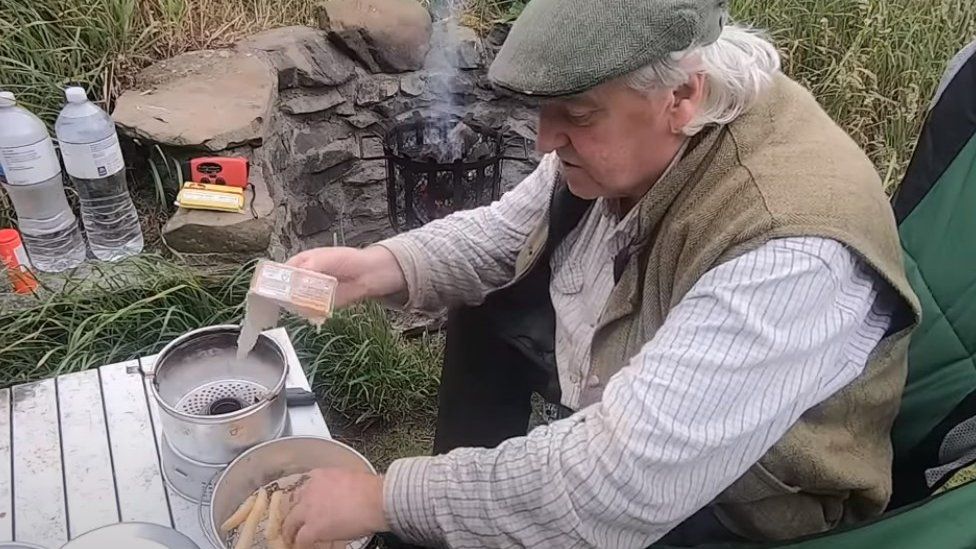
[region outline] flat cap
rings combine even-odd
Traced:
[[[718,39],[727,18],[727,0],[531,0],[516,21],[489,70],[489,78],[496,85],[520,94],[545,97],[555,97],[577,94],[695,45],[707,45]]]

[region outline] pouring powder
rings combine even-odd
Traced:
[[[237,345],[237,361],[243,361],[254,347],[261,332],[276,327],[280,316],[280,307],[275,301],[259,295],[248,292],[245,303],[245,312]]]
[[[268,261],[260,261],[256,267],[245,302],[245,312],[238,341],[237,359],[243,361],[253,348],[261,332],[276,326],[282,309],[286,310],[304,318],[314,325],[319,326],[332,315],[334,303],[334,297],[338,282],[334,277],[315,272]]]

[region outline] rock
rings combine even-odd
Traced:
[[[408,311],[404,311],[397,309],[387,309],[387,313],[390,319],[393,329],[400,333],[403,337],[410,338],[415,338],[427,334],[440,332],[446,327],[447,319],[446,314],[436,315],[430,315]]]
[[[518,161],[503,161],[502,172],[502,176],[500,185],[502,193],[509,191],[534,172],[538,165],[538,160],[530,157],[529,161],[524,162]]]
[[[400,82],[396,77],[385,75],[381,75],[361,80],[357,88],[355,103],[358,106],[365,106],[375,104],[398,94],[400,87]]]
[[[343,187],[341,191],[330,188],[324,189],[318,196],[320,201],[327,201],[340,204],[340,218],[338,226],[340,241],[349,246],[359,246],[373,243],[393,235],[387,208],[385,187],[380,184],[369,187]]]
[[[499,48],[503,45],[511,29],[511,25],[506,23],[495,23],[492,27],[488,34],[487,39],[488,44],[494,47]]]
[[[200,148],[216,151],[247,143],[260,142],[264,139],[271,110],[275,102],[277,86],[273,67],[252,52],[218,50],[187,53],[155,64],[140,73],[133,88],[123,93],[116,103],[113,118],[122,131],[129,136],[170,146]]]
[[[425,62],[425,67],[442,71],[449,69],[463,69],[468,70],[481,68],[485,66],[485,51],[481,40],[472,28],[459,24],[455,18],[445,18],[434,23],[431,38],[431,47]]]
[[[346,102],[345,98],[337,91],[332,88],[324,92],[313,92],[302,90],[295,93],[283,94],[281,98],[281,110],[286,113],[295,115],[316,113],[325,111]]]
[[[426,89],[426,84],[422,76],[416,73],[410,73],[401,77],[400,82],[400,90],[403,94],[414,97],[422,95]]]
[[[373,112],[369,111],[361,111],[345,120],[358,129],[364,129],[380,121],[381,120],[380,116]]]
[[[329,31],[329,37],[363,64],[370,72],[401,72],[420,69],[429,50],[432,27],[430,15],[417,0],[327,0],[316,5],[315,12],[320,28]]]
[[[321,202],[306,205],[300,209],[294,220],[296,233],[300,236],[305,237],[325,231],[333,228],[340,214],[331,203],[327,201],[319,201]]]
[[[424,97],[429,99],[435,103],[441,103],[457,105],[471,104],[479,91],[478,83],[470,71],[454,72],[435,70],[426,74],[426,93]],[[495,97],[491,92],[487,92],[491,98]]]
[[[267,164],[271,172],[276,174],[284,171],[290,167],[292,163],[290,147],[292,140],[292,134],[290,130],[279,125],[279,134],[273,138],[269,138],[261,149],[262,153],[266,153]]]
[[[287,187],[292,190],[297,201],[296,206],[301,207],[309,200],[308,196],[314,195],[322,189],[339,182],[355,167],[355,161],[346,161],[319,172],[293,174],[288,180]]]
[[[344,116],[352,116],[359,112],[355,109],[354,105],[347,101],[337,106],[335,111],[337,115]]]
[[[483,66],[485,57],[481,45],[476,36],[472,36],[475,40],[462,42],[459,46],[459,68],[466,69],[475,69]],[[472,35],[474,35],[474,31],[469,29]]]
[[[357,157],[358,151],[358,143],[356,139],[349,137],[337,139],[325,132],[313,130],[296,133],[292,149],[294,157],[301,167],[301,173],[310,174],[324,171],[349,161]]]
[[[266,52],[278,71],[278,89],[294,88],[299,86],[308,87],[337,86],[352,79],[354,75],[354,63],[330,42],[327,33],[304,26],[293,26],[273,29],[259,33],[239,43],[238,47]]]
[[[357,187],[375,185],[386,182],[387,175],[384,162],[378,161],[372,161],[370,162],[363,162],[342,179],[342,183],[348,185]],[[382,149],[378,152],[382,155]]]
[[[395,119],[404,113],[416,110],[416,107],[413,102],[403,98],[398,98],[375,105],[373,108],[382,118],[388,120]]]
[[[252,166],[250,181],[253,185],[254,192],[247,191],[244,212],[238,213],[179,209],[165,225],[162,235],[167,247],[178,253],[195,254],[205,254],[209,253],[228,254],[262,255],[268,247],[271,231],[274,225],[274,216],[275,208],[260,170],[257,166]]]

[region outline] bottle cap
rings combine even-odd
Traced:
[[[78,87],[69,87],[65,89],[65,95],[68,102],[73,103],[83,103],[88,101],[87,93],[84,88]]]
[[[29,258],[26,253],[19,232],[15,229],[3,227],[0,231],[0,267],[7,271],[7,275],[13,287],[14,292],[18,294],[29,294],[38,288],[39,283],[31,272],[31,266]]]
[[[0,107],[7,107],[16,105],[16,100],[14,95],[12,92],[4,91],[0,91]]]
[[[21,244],[21,238],[18,231],[12,228],[4,228],[0,230],[0,248],[4,248],[8,246],[12,248]]]

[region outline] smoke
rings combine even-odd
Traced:
[[[457,0],[442,0],[430,7],[435,19],[433,31],[431,35],[431,48],[426,60],[425,67],[427,75],[427,88],[432,98],[433,105],[439,110],[455,114],[462,108],[452,90],[455,82],[461,74],[458,52],[461,43],[458,28],[457,15],[460,11]]]

